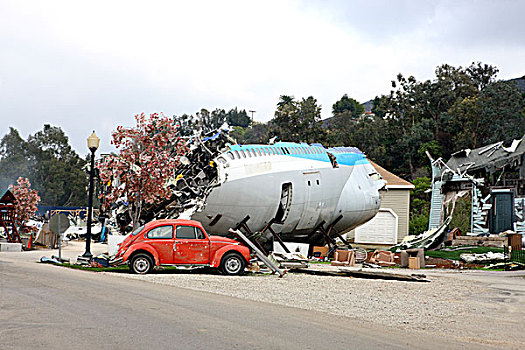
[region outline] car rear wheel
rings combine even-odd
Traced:
[[[246,265],[245,261],[243,257],[236,253],[228,253],[222,259],[220,268],[222,272],[227,275],[241,275],[244,271]]]
[[[130,267],[132,272],[136,274],[146,274],[150,272],[153,268],[153,262],[150,256],[146,254],[137,254],[132,258]]]

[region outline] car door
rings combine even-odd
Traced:
[[[162,226],[154,227],[145,234],[145,241],[157,251],[159,258],[161,264],[173,264],[173,242],[174,234],[172,225],[164,225]]]
[[[176,225],[176,235],[175,242],[173,246],[175,264],[209,264],[210,243],[208,238],[200,228],[188,225]]]

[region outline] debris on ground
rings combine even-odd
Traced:
[[[91,264],[92,267],[109,267],[109,258],[108,258],[104,256],[102,257],[96,257],[92,259]]]
[[[420,274],[413,274],[409,275],[403,274],[386,272],[378,271],[370,271],[359,269],[355,269],[342,267],[337,271],[320,270],[310,269],[298,269],[294,271],[307,274],[327,276],[344,277],[344,276],[349,277],[361,278],[370,279],[377,279],[394,280],[412,282],[430,282],[430,280],[426,279],[426,275]]]
[[[409,263],[411,258],[417,258],[418,260],[418,268],[424,268],[425,266],[425,258],[424,249],[420,248],[414,248],[416,249],[412,249],[402,250],[400,253],[400,264],[399,262],[400,267],[409,267]]]
[[[503,248],[506,244],[508,240],[507,237],[503,237],[498,235],[491,236],[460,236],[451,242],[453,246],[473,246],[492,247]]]
[[[513,261],[511,262],[502,262],[493,264],[486,266],[485,265],[485,269],[504,269],[507,271],[521,270],[525,270],[525,264],[523,263]]]
[[[434,228],[416,236],[410,235],[405,237],[402,242],[392,247],[393,251],[404,250],[414,248],[423,248],[426,250],[436,249],[440,247],[446,238],[447,230],[446,230],[452,218],[453,217],[449,216],[444,221],[442,225],[436,228]]]
[[[91,258],[80,256],[78,258],[77,256],[76,264],[78,265],[82,265],[86,266],[90,265],[91,261]]]
[[[479,254],[462,254],[460,255],[460,259],[468,263],[479,263],[483,264],[492,263],[503,261],[504,261],[509,258],[508,256],[503,253],[492,252],[488,251],[490,252]]]
[[[327,258],[329,248],[325,246],[314,246],[312,249],[312,256],[317,259],[322,260],[326,258]]]
[[[70,258],[63,258],[53,255],[52,255],[51,259],[56,259],[63,263],[70,263]]]
[[[385,267],[390,266],[395,266],[396,264],[394,261],[394,255],[391,251],[375,250],[369,260],[366,262],[373,264]]]
[[[336,250],[335,254],[334,259],[331,263],[331,265],[336,266],[354,266],[356,262],[355,252],[351,250]]]
[[[297,268],[304,268],[308,267],[308,258],[303,255],[299,253],[289,253],[277,252],[273,251],[269,256],[269,258],[276,262],[277,265],[282,268],[286,268],[290,269]]]
[[[43,256],[42,258],[41,256],[40,262],[43,263],[60,264],[58,265],[64,264],[58,258],[54,257],[50,258]]]
[[[362,265],[364,267],[373,268],[377,269],[381,268],[381,266],[376,264],[364,262]]]

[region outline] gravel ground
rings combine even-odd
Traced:
[[[252,275],[233,277],[211,274],[170,271],[142,276],[127,274],[118,274],[119,277],[143,280],[150,282],[219,294],[240,298],[313,310],[364,320],[398,328],[452,337],[466,341],[484,343],[506,348],[521,348],[525,342],[525,278],[493,275],[482,279],[479,274],[468,275],[456,272],[431,274],[431,283],[374,280],[345,277],[317,276],[294,273],[290,273],[281,279],[273,275]]]
[[[498,272],[478,271],[460,272],[456,270],[420,270],[430,278],[430,283],[362,279],[358,278],[318,276],[290,273],[281,279],[274,275],[249,275],[238,277],[225,276],[215,273],[193,272],[169,270],[144,276],[139,276],[126,273],[104,273],[118,278],[128,278],[257,301],[266,302],[329,313],[409,331],[435,334],[470,342],[475,350],[476,343],[491,344],[498,348],[522,349],[525,342],[525,272]],[[56,250],[6,253],[15,259],[36,262],[43,256],[59,255]],[[84,242],[73,242],[64,247],[63,256],[74,259],[84,251]],[[94,243],[91,252],[98,254],[107,250],[107,246]],[[312,264],[311,269],[331,269],[326,265]],[[381,269],[397,273],[410,273],[414,271]]]

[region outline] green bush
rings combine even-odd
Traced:
[[[420,234],[424,232],[428,229],[429,215],[428,211],[427,213],[424,213],[413,215],[412,214],[409,223],[409,234],[412,235],[416,235]]]
[[[452,219],[448,229],[459,228],[463,235],[470,231],[471,223],[471,202],[470,197],[462,197],[457,199],[454,210],[452,214]]]

